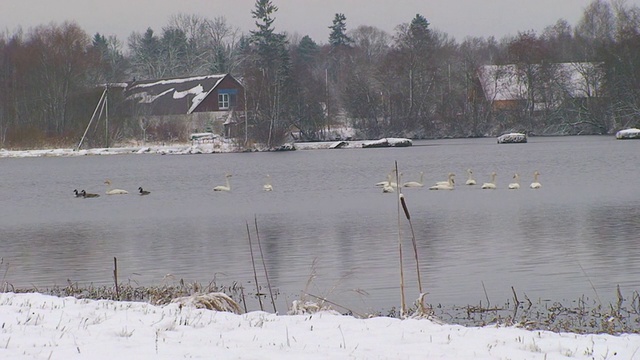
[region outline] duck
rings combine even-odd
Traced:
[[[468,185],[476,185],[476,181],[477,180],[473,179],[473,172],[471,169],[467,169],[468,177],[465,184]]]
[[[141,187],[138,188],[139,191],[139,195],[143,196],[144,195],[149,195],[150,193],[150,191],[143,190],[143,188]]]
[[[518,189],[520,188],[519,179],[519,174],[517,173],[515,173],[513,177],[514,181],[514,182],[509,184],[508,187],[508,189]]]
[[[273,187],[272,187],[270,175],[267,174],[267,178],[266,182],[263,186],[263,190],[266,191],[273,191]]]
[[[534,181],[530,184],[530,188],[533,189],[537,189],[541,188],[541,184],[538,180],[538,176],[541,174],[536,170],[535,172],[534,170]]]
[[[429,186],[429,190],[453,190],[455,185],[454,178],[455,174],[451,173],[449,173],[449,178],[447,182],[438,182],[434,185],[430,187]]]
[[[91,193],[86,193],[86,192],[84,189],[80,192],[83,198],[96,198],[101,196],[99,194]]]
[[[495,180],[497,175],[496,172],[492,172],[491,174],[491,178],[490,182],[484,183],[483,184],[481,188],[484,189],[496,189],[496,182]]]
[[[419,181],[413,181],[407,182],[403,184],[403,187],[423,187],[424,185],[423,180],[424,176],[424,172],[420,172],[420,177]]]
[[[224,185],[220,185],[213,188],[214,191],[227,191],[227,192],[231,191],[231,187],[230,184],[229,179],[232,175],[227,173],[225,176],[226,182],[226,186]]]
[[[83,196],[81,192],[77,192],[79,191],[76,189],[73,190],[73,191],[75,195],[76,198],[79,198]]]
[[[106,192],[107,195],[113,195],[124,194],[128,194],[128,191],[121,189],[112,189],[111,186],[112,184],[110,180],[108,179],[106,180],[105,180],[104,184],[106,184],[108,189]]]

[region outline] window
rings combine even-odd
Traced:
[[[229,94],[227,93],[220,93],[218,96],[218,106],[220,110],[222,110],[229,109],[230,105]]]

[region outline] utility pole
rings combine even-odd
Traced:
[[[105,86],[105,95],[106,93],[105,100],[105,136],[106,148],[109,148],[109,126],[108,105],[108,98],[109,86],[107,83]]]

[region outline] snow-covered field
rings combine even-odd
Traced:
[[[399,319],[384,317],[361,319],[336,314],[328,311],[302,315],[283,315],[255,312],[239,315],[171,304],[164,306],[155,306],[145,303],[85,300],[62,298],[39,294],[1,293],[0,298],[0,359],[183,359],[437,359],[640,359],[640,335],[625,334],[620,335],[556,333],[544,331],[529,331],[513,327],[464,327],[457,325],[443,325],[424,319]]]

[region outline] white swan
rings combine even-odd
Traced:
[[[263,190],[266,191],[273,191],[273,188],[271,184],[271,179],[269,174],[267,174],[267,178],[266,182],[263,186]]]
[[[111,186],[112,184],[110,180],[108,178],[104,183],[106,184],[108,189],[106,192],[107,195],[127,194],[128,194],[128,191],[121,189],[112,189]]]
[[[515,182],[511,183],[508,185],[508,189],[520,189],[519,178],[519,174],[515,173],[513,177],[514,181]]]
[[[150,191],[143,190],[143,188],[141,187],[138,188],[139,192],[139,195],[143,196],[145,195],[149,195],[150,193]]]
[[[453,173],[449,173],[448,176],[448,180],[446,181],[439,181],[434,185],[448,185],[453,186],[455,185],[455,181],[454,180],[455,174]]]
[[[487,183],[483,183],[482,187],[480,188],[485,189],[496,189],[496,182],[495,180],[497,175],[496,172],[492,172],[491,175],[491,181]]]
[[[383,184],[382,191],[384,193],[391,193],[395,192],[395,187],[389,184],[385,184],[384,186]]]
[[[429,186],[429,190],[453,190],[455,185],[454,178],[455,174],[451,173],[449,173],[448,180],[447,182],[438,182],[434,185],[430,187]]]
[[[534,173],[534,181],[530,184],[530,188],[533,189],[537,189],[541,188],[541,184],[538,180],[538,176],[541,174],[536,170]]]
[[[226,186],[222,185],[217,186],[212,189],[215,191],[231,191],[231,187],[230,185],[229,178],[233,175],[229,174],[226,174],[225,176],[226,182]]]
[[[393,181],[393,175],[394,175],[396,171],[394,168],[387,176],[387,180],[385,181],[379,182],[375,184],[375,186],[380,187],[384,187],[385,185],[394,187],[395,189],[397,186],[397,182]],[[402,175],[402,173],[400,173],[399,176],[400,178]]]
[[[473,179],[473,171],[471,169],[467,169],[468,177],[468,178],[465,184],[468,185],[476,185],[476,181],[477,180]]]
[[[424,185],[423,180],[424,176],[424,172],[420,172],[420,177],[419,181],[413,181],[407,182],[403,184],[403,187],[423,187]]]

